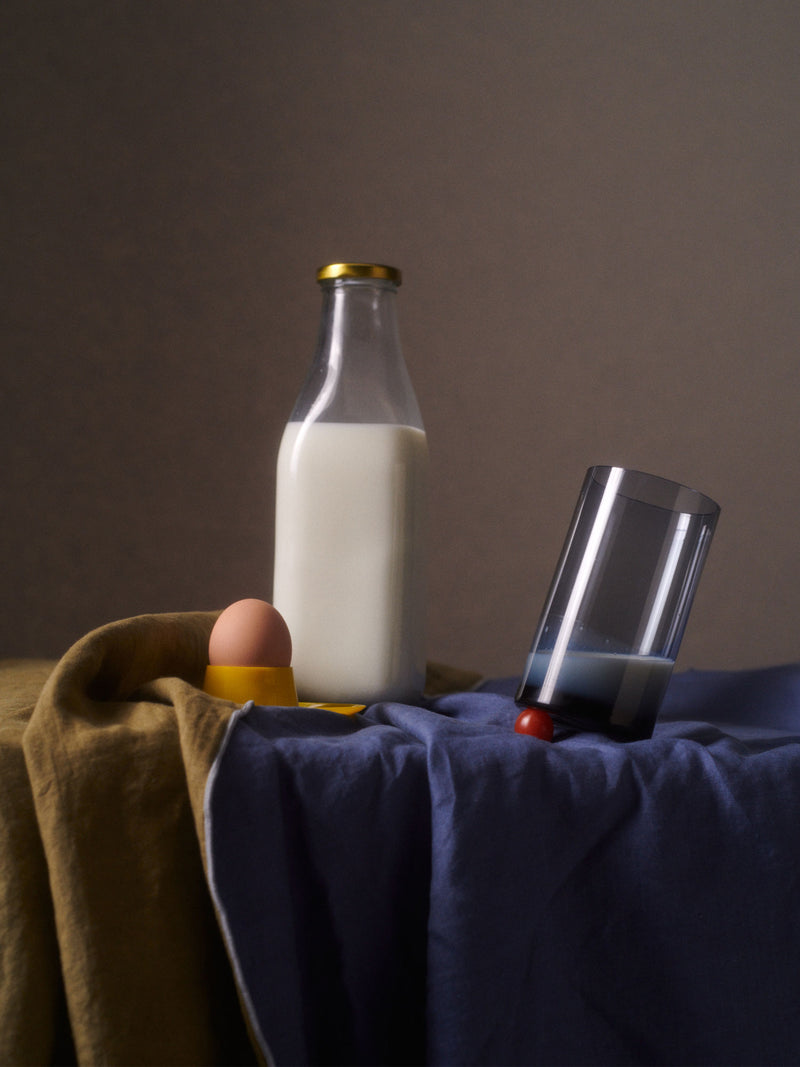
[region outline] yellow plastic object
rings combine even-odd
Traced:
[[[292,667],[266,667],[209,665],[206,670],[203,686],[204,690],[212,696],[242,704],[251,700],[258,704],[279,706],[298,707],[298,700]]]
[[[210,695],[240,704],[253,700],[256,704],[270,706],[317,708],[347,715],[351,715],[363,710],[366,705],[356,704],[298,702],[292,667],[266,667],[209,665],[206,670],[203,689]]]
[[[307,708],[314,708],[332,711],[340,714],[351,715],[361,711],[365,709],[366,705],[360,704],[328,703],[315,703],[301,702],[299,706]]]

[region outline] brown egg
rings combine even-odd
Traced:
[[[292,650],[291,636],[286,623],[281,614],[270,604],[262,600],[249,598],[234,602],[221,613],[212,630],[209,641],[209,661],[211,665],[231,666],[290,667]]]

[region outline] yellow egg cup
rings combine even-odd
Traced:
[[[252,701],[258,705],[315,708],[329,710],[340,714],[351,715],[364,710],[365,704],[324,703],[298,702],[292,667],[266,667],[209,665],[206,669],[203,688],[209,695],[241,704]]]

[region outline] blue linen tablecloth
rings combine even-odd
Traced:
[[[653,739],[621,745],[596,734],[557,734],[553,744],[514,733],[513,679],[413,706],[383,703],[351,718],[319,710],[246,707],[234,715],[206,792],[206,834],[212,889],[253,1026],[267,1059],[275,1063],[588,1064],[787,1064],[800,1062],[800,665],[748,672],[690,672],[673,677]]]

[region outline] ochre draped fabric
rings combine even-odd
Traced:
[[[139,616],[100,628],[79,641],[57,664],[33,661],[3,663],[0,675],[0,1062],[5,1063],[168,1064],[245,1063],[256,1061],[204,873],[203,804],[205,781],[235,705],[206,696],[200,689],[215,612]]]

